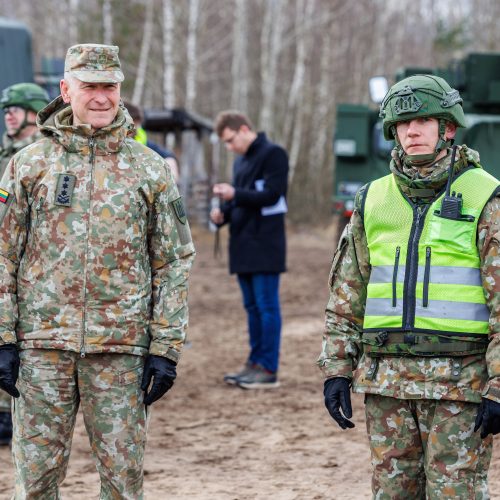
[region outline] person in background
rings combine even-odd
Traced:
[[[385,138],[395,141],[389,174],[361,188],[356,197],[354,213],[340,240],[332,265],[329,279],[330,291],[322,349],[319,364],[325,376],[324,390],[325,404],[331,416],[343,430],[353,428],[350,389],[365,394],[366,422],[373,467],[372,485],[373,499],[439,499],[444,498],[489,499],[487,477],[492,449],[492,436],[500,431],[500,182],[481,168],[478,153],[464,145],[452,147],[457,129],[466,126],[461,96],[444,79],[431,75],[416,75],[396,83],[383,100],[380,111]]]
[[[215,122],[216,132],[228,150],[237,154],[233,167],[233,184],[220,183],[213,186],[213,193],[223,201],[222,206],[211,210],[211,220],[218,226],[228,223],[230,227],[229,253],[230,273],[237,274],[247,315],[250,350],[245,366],[239,372],[226,374],[225,382],[247,389],[262,388],[273,388],[279,385],[278,375],[281,329],[281,319],[279,295],[279,277],[286,269],[286,252],[285,223],[287,182],[289,166],[287,154],[283,148],[269,141],[263,132],[257,133],[247,116],[238,111],[229,110],[219,113]]]
[[[4,89],[0,98],[0,106],[4,113],[4,120],[6,129],[0,154],[0,179],[13,155],[26,146],[36,141],[42,137],[35,123],[37,113],[49,103],[49,97],[46,91],[38,85],[33,83],[18,83]],[[10,445],[12,434],[11,396],[6,392],[0,389],[0,445]]]
[[[148,147],[160,155],[165,161],[170,168],[176,182],[179,182],[179,166],[177,158],[171,150],[164,149],[152,141],[148,139],[147,133],[142,126],[144,119],[144,115],[142,109],[138,106],[131,103],[125,100],[124,105],[127,109],[134,123],[135,129],[136,131],[135,140]]]

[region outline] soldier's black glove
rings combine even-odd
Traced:
[[[141,388],[145,392],[144,399],[144,405],[150,405],[162,397],[172,386],[176,377],[176,364],[172,361],[164,357],[155,355],[148,355],[145,362]],[[153,382],[151,388],[148,393],[147,390],[153,378]]]
[[[7,393],[13,397],[17,398],[21,395],[15,386],[19,372],[20,360],[17,348],[14,344],[7,344],[0,346],[0,388],[7,392]]]
[[[477,417],[476,416],[474,431],[475,432],[481,428],[481,438],[483,439],[487,437],[490,433],[494,435],[500,433],[500,403],[494,401],[486,398],[482,398]]]
[[[352,418],[352,411],[350,395],[350,383],[349,379],[342,377],[335,377],[325,381],[324,386],[324,391],[325,405],[332,418],[335,420],[342,429],[351,428],[355,427],[355,424],[347,419]]]

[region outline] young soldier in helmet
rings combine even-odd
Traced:
[[[3,138],[3,146],[0,152],[0,179],[9,160],[17,151],[41,138],[41,134],[38,130],[35,122],[37,113],[49,103],[49,97],[45,90],[36,84],[30,83],[20,83],[8,87],[3,90],[0,99],[0,107],[3,109],[6,132]]]
[[[19,83],[4,89],[0,98],[0,106],[3,110],[6,130],[3,139],[3,146],[0,150],[0,179],[11,157],[18,151],[42,137],[35,123],[36,113],[49,103],[49,97],[44,89],[34,83]],[[9,445],[12,436],[11,399],[6,392],[0,389],[0,445]]]
[[[492,450],[492,435],[500,432],[500,279],[498,271],[500,250],[500,214],[499,181],[480,168],[479,154],[463,145],[457,147],[453,164],[452,146],[457,127],[466,127],[460,95],[442,79],[431,75],[416,75],[392,86],[381,106],[385,137],[396,141],[390,165],[390,174],[363,187],[358,194],[354,214],[339,243],[330,272],[330,297],[326,311],[326,325],[319,364],[326,378],[324,387],[325,403],[329,413],[342,429],[353,428],[350,392],[365,393],[365,409],[373,466],[372,491],[375,498],[488,498],[487,475]],[[450,175],[452,182],[448,193],[447,184]]]

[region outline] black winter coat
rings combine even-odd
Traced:
[[[224,223],[230,223],[229,257],[231,274],[258,273],[280,273],[286,271],[286,246],[284,214],[262,215],[261,209],[276,204],[281,196],[286,196],[289,165],[287,154],[283,148],[267,140],[265,134],[261,132],[243,156],[237,156],[233,166],[233,185],[235,189],[235,197],[220,208],[224,214]],[[262,179],[264,186],[261,192],[257,190],[256,183]]]

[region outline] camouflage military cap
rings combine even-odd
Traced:
[[[124,77],[118,56],[119,50],[117,46],[94,44],[78,44],[69,48],[66,55],[64,72],[84,82],[101,82],[118,83],[123,81]]]

